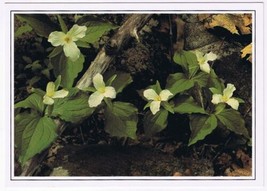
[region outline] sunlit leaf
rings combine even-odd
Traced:
[[[182,92],[191,88],[194,86],[194,81],[190,79],[189,79],[182,73],[176,73],[174,74],[170,74],[167,80],[166,89],[171,90],[169,91],[175,95],[178,93]]]
[[[15,104],[15,108],[29,108],[34,109],[39,112],[42,113],[44,109],[43,98],[41,95],[34,93],[32,94],[24,100],[19,102]]]
[[[35,155],[39,153],[49,146],[55,139],[57,137],[56,130],[57,126],[56,125],[52,119],[47,117],[46,116],[42,117],[35,113],[30,113],[30,114],[25,112],[25,113],[18,114],[15,119],[15,143],[17,147],[19,154],[19,161],[20,161],[22,165],[24,165],[26,161],[27,161]]]
[[[206,111],[199,105],[197,103],[191,96],[179,96],[178,98],[174,100],[175,105],[174,106],[174,112],[182,114],[186,114],[199,113],[206,114]]]

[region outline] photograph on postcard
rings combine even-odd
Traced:
[[[254,82],[253,55],[254,11],[235,12],[163,13],[159,12],[151,13],[85,13],[81,12],[41,13],[29,13],[21,11],[12,13],[12,27],[14,71],[14,127],[12,133],[14,137],[12,163],[15,177],[22,176],[51,177],[61,176],[106,177],[139,177],[144,176],[179,177],[253,177],[253,130],[254,101],[253,96]]]

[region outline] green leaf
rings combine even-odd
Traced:
[[[150,111],[146,112],[146,113],[144,117],[144,124],[143,122],[144,127],[145,135],[149,137],[150,137],[166,128],[166,127],[168,123],[167,119],[168,117],[168,111],[164,109],[160,109],[162,110],[158,111],[154,116]]]
[[[161,104],[164,108],[165,109],[171,113],[174,114],[174,111],[173,106],[166,101],[162,101]]]
[[[222,82],[216,74],[214,70],[212,68],[211,70],[209,80],[209,87],[215,88],[220,92],[222,93],[224,89],[225,88],[223,83]]]
[[[60,15],[57,15],[58,21],[59,21],[62,32],[64,32],[66,34],[68,31],[67,27],[64,21]]]
[[[194,86],[194,82],[186,77],[183,73],[177,73],[173,74],[170,74],[168,77],[167,82],[166,89],[171,90],[169,91],[175,95],[178,93],[182,92],[191,88]]]
[[[48,56],[50,58],[52,58],[60,54],[61,53],[63,53],[63,46],[58,46],[57,48],[56,46]]]
[[[44,107],[43,101],[43,97],[41,95],[34,93],[30,95],[26,99],[15,104],[15,108],[30,108],[35,110],[41,113],[43,113]]]
[[[185,70],[183,71],[188,71],[188,66],[186,58],[184,54],[184,51],[179,51],[181,52],[175,52],[174,56],[173,57],[174,62],[179,65]]]
[[[137,114],[138,110],[135,107],[135,106],[129,103],[117,102],[113,102],[112,107],[106,107],[105,114],[105,131],[111,135],[111,136],[122,137],[130,137],[128,138],[136,139],[137,124],[138,120]]]
[[[190,116],[190,124],[191,134],[189,142],[189,146],[196,143],[196,142],[204,139],[207,135],[211,134],[213,130],[217,127],[217,120],[215,116],[216,115],[202,115],[196,114]]]
[[[86,42],[85,42],[78,40],[80,41],[76,41],[76,45],[79,47],[85,48],[89,48],[91,46]]]
[[[58,90],[59,87],[61,82],[61,75],[59,75],[56,80],[54,84],[55,84],[55,91]]]
[[[209,74],[204,72],[199,72],[199,73],[192,78],[192,81],[193,79],[194,83],[199,83],[197,84],[201,87],[206,87],[208,82],[209,76]]]
[[[30,32],[32,31],[32,27],[28,24],[26,24],[24,25],[19,27],[15,32],[14,37],[17,38],[21,36],[25,33]]]
[[[162,90],[161,86],[158,80],[157,79],[156,84],[152,85],[151,85],[147,88],[150,88],[154,90],[155,90],[155,91],[158,95]]]
[[[52,119],[47,117],[46,116],[42,117],[35,113],[21,113],[16,116],[15,121],[15,143],[18,149],[19,155],[19,160],[23,166],[25,162],[48,147],[55,139],[57,137],[56,130],[57,126],[56,125]]]
[[[44,37],[48,38],[49,34],[52,32],[57,30],[58,29],[57,25],[53,23],[47,15],[43,14],[16,14],[15,16],[21,21],[26,21],[34,30],[38,35]]]
[[[120,72],[116,73],[116,77],[113,81],[111,85],[115,88],[117,94],[121,92],[126,86],[133,82],[133,80],[130,74],[129,73],[125,73]]]
[[[215,114],[219,114],[221,112],[225,109],[226,105],[225,103],[220,103],[216,105],[215,108]]]
[[[189,77],[190,78],[194,76],[198,70],[199,68],[199,66],[196,55],[193,52],[189,51],[183,51],[183,55],[184,54],[188,65]]]
[[[75,79],[81,71],[83,69],[84,57],[81,53],[80,56],[75,62],[71,61],[71,59],[67,59],[64,55],[64,53],[63,52],[58,55],[50,59],[51,63],[53,64],[55,76],[61,75],[61,83],[62,87],[69,88],[71,88],[73,85]]]
[[[246,102],[242,99],[240,98],[232,97],[237,100],[238,100],[239,103],[244,103]]]
[[[54,107],[54,108],[51,115],[54,117],[58,117],[65,121],[73,123],[79,123],[83,121],[84,119],[88,117],[94,112],[95,108],[90,108],[88,104],[88,99],[89,97],[85,94],[79,94],[75,95],[72,91],[70,91],[69,96],[63,99],[59,99],[55,100]]]
[[[177,113],[184,114],[188,114],[197,113],[206,114],[206,111],[199,105],[195,101],[191,96],[179,96],[178,98],[174,100],[175,105],[174,106],[174,112]]]
[[[213,88],[209,88],[210,91],[214,94],[222,94],[222,92],[221,91],[217,89],[212,87]]]
[[[225,127],[237,134],[242,135],[249,139],[250,139],[250,137],[248,131],[245,126],[245,122],[240,113],[237,111],[233,109],[226,109],[220,112],[221,113],[216,114],[216,116]]]
[[[82,41],[93,44],[93,43],[97,42],[102,35],[108,31],[112,29],[119,27],[111,23],[103,21],[93,21],[91,22],[89,21],[84,24],[85,25],[88,27],[86,33],[85,37],[79,40]]]

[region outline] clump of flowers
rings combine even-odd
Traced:
[[[154,89],[148,89],[143,92],[144,97],[148,100],[152,100],[149,104],[150,109],[153,115],[155,115],[160,109],[161,102],[168,101],[173,94],[168,90],[167,89],[163,90],[158,94],[156,93]]]
[[[69,92],[68,91],[63,89],[58,91],[55,90],[57,90],[55,86],[54,82],[49,82],[47,85],[46,89],[46,93],[43,97],[43,103],[47,105],[53,105],[54,103],[54,99],[57,98],[63,98],[67,96]]]
[[[209,66],[208,61],[213,61],[217,59],[217,55],[211,52],[207,54],[205,54],[199,51],[195,51],[195,52],[199,66],[200,66],[200,70],[204,71],[202,72],[210,73],[210,64]]]
[[[234,98],[232,98],[233,94],[233,93],[236,89],[234,85],[232,84],[227,84],[227,87],[223,90],[223,94],[213,94],[212,99],[211,103],[212,102],[214,104],[225,103],[232,107],[233,109],[238,110],[239,104],[238,100]]]
[[[85,26],[80,26],[76,24],[65,34],[64,32],[59,31],[55,31],[50,34],[48,38],[48,40],[52,45],[56,47],[59,46],[63,46],[63,50],[65,54],[65,56],[70,58],[72,61],[76,61],[80,56],[80,51],[75,42],[84,37],[86,33],[87,27]]]
[[[88,102],[90,108],[95,107],[96,107],[101,104],[102,100],[105,98],[109,98],[113,99],[116,98],[116,91],[114,87],[110,86],[106,86],[103,80],[103,76],[99,73],[97,73],[93,78],[93,84],[96,91],[90,95]]]

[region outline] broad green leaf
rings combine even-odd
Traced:
[[[55,100],[54,107],[54,108],[51,115],[54,117],[58,117],[65,121],[73,123],[78,123],[82,122],[85,118],[89,117],[94,111],[94,108],[90,108],[88,104],[88,96],[85,94],[79,94],[75,95],[72,90],[71,92],[70,90],[69,96],[63,99],[59,99]]]
[[[58,26],[50,20],[50,19],[47,15],[43,14],[16,14],[15,16],[21,21],[26,21],[34,30],[38,35],[44,37],[48,38],[49,34],[52,32],[57,30],[58,28]]]
[[[240,98],[232,97],[237,100],[238,100],[239,103],[244,103],[246,102],[242,99]]]
[[[61,75],[61,85],[66,88],[71,88],[73,85],[75,79],[81,71],[83,69],[84,57],[81,53],[80,56],[75,62],[74,62],[69,59],[66,58],[63,52],[50,59],[51,63],[53,64],[55,76]]]
[[[216,105],[215,108],[215,114],[219,114],[221,112],[225,109],[226,105],[225,103],[220,103]]]
[[[216,74],[214,70],[212,68],[211,70],[209,79],[208,84],[209,87],[215,88],[220,92],[222,93],[224,89],[225,88],[223,83],[222,82]]]
[[[63,53],[63,46],[58,46],[57,48],[56,46],[48,56],[50,58],[52,58],[60,54],[61,53]]]
[[[173,106],[166,101],[162,101],[164,102],[161,102],[161,104],[164,108],[165,109],[171,113],[174,114],[174,111]]]
[[[17,38],[21,36],[25,33],[30,32],[32,31],[32,27],[28,24],[26,24],[24,25],[19,27],[15,32],[14,37]]]
[[[106,107],[105,114],[105,131],[111,135],[111,136],[122,137],[128,137],[134,139],[136,139],[137,124],[138,120],[137,114],[138,110],[131,104],[129,103],[117,102],[113,102],[112,107]]]
[[[61,82],[61,75],[59,75],[56,80],[54,84],[55,86],[55,91],[58,90],[59,87]]]
[[[230,130],[237,134],[242,135],[249,139],[250,139],[250,137],[248,131],[245,126],[245,122],[240,113],[237,111],[233,109],[226,109],[220,112],[221,113],[216,114],[216,116],[223,125]]]
[[[36,114],[31,113],[31,114],[26,113],[22,113],[22,114],[17,115],[15,119],[15,142],[19,152],[19,160],[23,166],[25,162],[48,147],[55,139],[57,137],[56,130],[57,126],[56,125],[52,119],[47,117],[46,116],[42,117]]]
[[[199,83],[197,84],[201,87],[206,87],[208,82],[209,76],[210,75],[204,72],[199,72],[199,73],[192,78],[192,81],[193,79],[194,83]]]
[[[194,76],[198,70],[199,68],[199,66],[196,55],[193,52],[189,51],[183,51],[183,55],[184,54],[188,65],[189,77],[190,78]]]
[[[177,73],[173,74],[170,74],[167,80],[167,82],[166,89],[171,90],[169,91],[175,95],[178,93],[182,92],[191,88],[194,86],[194,82],[186,77],[183,73]]]
[[[111,23],[103,21],[91,21],[93,22],[87,21],[84,25],[88,27],[86,33],[85,37],[79,40],[82,41],[93,44],[93,43],[97,42],[102,35],[108,31],[112,29],[119,27]]]
[[[39,112],[42,113],[43,113],[44,107],[43,101],[43,97],[41,95],[34,93],[30,95],[26,99],[15,104],[15,108],[29,108],[34,109]]]
[[[133,80],[130,74],[129,73],[117,72],[116,75],[116,77],[114,78],[112,83],[111,84],[115,89],[117,94],[121,92],[122,92],[123,89],[128,85],[133,82]]]
[[[79,47],[85,48],[89,48],[90,46],[87,42],[81,41],[76,41],[76,45]]]
[[[212,87],[213,88],[209,88],[209,89],[212,93],[213,94],[222,94],[222,92],[221,91],[217,89]]]
[[[213,130],[217,127],[217,120],[215,116],[216,115],[203,115],[195,114],[190,116],[190,124],[191,134],[189,142],[189,146],[196,143],[196,142],[204,139],[207,135],[211,134]]]
[[[184,51],[180,51],[182,52],[175,52],[174,57],[173,55],[173,60],[174,62],[182,67],[184,71],[188,71],[188,66],[186,58],[184,54]]]
[[[175,113],[186,114],[199,113],[206,114],[206,111],[199,105],[197,103],[191,96],[179,96],[178,98],[174,100],[175,105],[174,106],[174,111]]]
[[[150,88],[154,90],[155,90],[155,91],[158,95],[162,90],[161,86],[158,80],[157,79],[156,84],[152,85],[151,85],[147,88]]]
[[[57,15],[58,21],[59,21],[62,32],[67,33],[68,31],[67,27],[64,21],[60,15]]]
[[[162,110],[158,111],[154,116],[151,112],[151,111],[146,112],[145,116],[144,117],[144,122],[143,122],[145,134],[146,136],[150,137],[166,128],[166,127],[168,123],[167,119],[168,117],[168,111],[164,109],[160,109]]]

